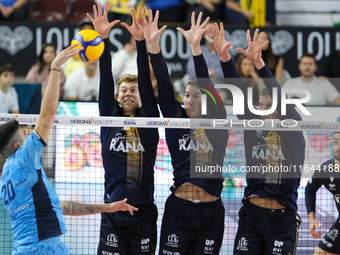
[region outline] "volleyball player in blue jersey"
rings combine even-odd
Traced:
[[[340,132],[335,132],[333,138],[333,158],[323,163],[319,169],[315,171],[312,178],[308,183],[305,189],[305,199],[309,222],[309,230],[313,238],[317,239],[323,234],[318,232],[319,224],[315,217],[316,207],[316,193],[322,185],[333,194],[337,209],[339,214],[337,219],[333,225],[323,238],[320,241],[314,253],[316,255],[322,255],[340,254],[340,237],[339,233],[340,229]]]
[[[287,166],[289,170],[303,165],[305,154],[305,140],[301,131],[286,131],[244,130],[244,137],[246,166],[260,171],[246,172],[247,185],[244,192],[243,205],[239,213],[239,225],[234,245],[234,254],[294,254],[296,248],[300,219],[297,213],[297,200],[301,171],[282,172],[280,166]],[[301,120],[301,116],[296,111],[293,105],[287,105],[287,116],[281,115],[281,90],[279,85],[261,57],[261,50],[268,42],[258,45],[263,34],[258,35],[258,28],[254,34],[252,41],[249,29],[247,33],[248,46],[247,50],[236,49],[254,63],[264,81],[267,88],[260,92],[259,103],[259,110],[269,110],[272,105],[272,92],[274,87],[278,89],[278,105],[276,110],[272,113],[261,117],[262,120],[271,119],[288,119]],[[247,99],[247,86],[243,84],[236,70],[228,50],[231,43],[225,41],[223,23],[219,26],[215,23],[213,27],[214,38],[213,44],[220,57],[225,78],[238,78],[225,81],[236,83]],[[250,112],[246,104],[244,104],[245,114],[237,116],[241,119],[258,119],[260,117]],[[263,171],[262,166],[276,168],[280,171]]]
[[[42,101],[40,114],[36,125],[34,129],[27,139],[23,129],[18,122],[14,120],[0,126],[0,152],[6,159],[0,184],[2,201],[10,217],[14,246],[14,250],[12,254],[24,254],[65,255],[69,254],[67,246],[61,241],[59,236],[66,233],[66,229],[63,219],[63,214],[70,215],[83,215],[104,212],[114,212],[120,210],[132,212],[135,208],[125,204],[126,200],[115,203],[105,205],[83,204],[72,202],[60,202],[52,185],[49,181],[42,167],[41,158],[42,151],[47,143],[57,109],[58,105],[60,82],[60,67],[68,59],[84,48],[74,49],[75,46],[71,46],[59,53],[53,61],[51,65],[48,83]]]
[[[210,178],[205,175],[194,177],[195,166],[222,166],[228,138],[228,132],[224,130],[187,129],[180,129],[166,128],[166,141],[171,155],[174,178],[174,183],[171,188],[172,194],[168,197],[162,222],[159,254],[219,254],[223,238],[224,226],[224,207],[220,197],[223,186],[221,174]],[[159,38],[164,30],[157,28],[159,12],[157,11],[154,20],[150,9],[149,16],[144,29],[144,35],[147,42],[152,65],[157,81],[160,108],[164,117],[187,118],[201,118],[201,100],[202,94],[211,93],[213,85],[209,79],[204,83],[197,81],[190,82],[187,86],[184,97],[184,109],[176,99],[174,91],[168,72],[166,64],[160,52]],[[201,53],[200,43],[203,33],[207,30],[206,25],[209,19],[207,19],[201,24],[202,13],[200,13],[196,23],[193,12],[191,29],[187,31],[179,28],[189,43],[193,53],[197,77],[202,78],[209,78],[208,70],[204,59]],[[226,119],[226,112],[223,104],[214,105],[213,99],[207,97],[207,118]]]
[[[98,246],[98,254],[119,254],[123,255],[136,254],[154,254],[157,240],[157,228],[156,223],[158,214],[154,199],[154,167],[159,136],[157,128],[117,127],[101,127],[101,136],[103,163],[105,172],[105,202],[111,202],[120,200],[125,197],[129,198],[129,203],[138,207],[139,211],[132,217],[128,214],[119,212],[114,214],[102,213],[99,248]],[[114,87],[115,87],[111,69],[111,57],[108,45],[108,38],[111,28],[120,21],[108,22],[107,17],[108,8],[106,4],[103,13],[100,3],[93,7],[95,17],[88,16],[92,22],[96,31],[101,35],[105,43],[104,52],[100,59],[100,77],[99,110],[101,116],[116,116],[125,117],[128,122],[134,120],[130,117],[159,117],[159,113],[151,82],[145,42],[142,27],[137,26],[135,14],[132,15],[133,19],[132,27],[124,23],[124,25],[136,40],[138,59],[146,60],[138,65],[138,75],[125,75],[118,82],[118,92],[117,99],[115,99]]]

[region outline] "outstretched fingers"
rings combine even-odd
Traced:
[[[258,42],[259,38],[258,37],[259,29],[257,28],[254,33],[253,40],[253,42]]]
[[[200,26],[201,21],[203,14],[203,12],[200,12],[196,21],[196,25],[199,26]]]
[[[210,19],[209,15],[201,25],[200,27],[203,28],[205,28]]]

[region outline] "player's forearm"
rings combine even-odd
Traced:
[[[60,202],[63,212],[64,215],[70,215],[77,216],[95,214],[100,213],[105,211],[106,204],[86,204],[69,201],[62,201]]]
[[[315,220],[315,212],[313,211],[309,213],[308,216],[309,221]]]
[[[154,41],[156,42],[148,42],[147,48],[149,52],[149,53],[153,54],[157,54],[160,53],[160,45],[158,41]]]
[[[57,111],[58,103],[59,99],[60,83],[60,71],[61,67],[59,66],[51,66],[51,70],[49,76],[48,82],[46,88],[45,87],[44,93],[41,104],[41,111],[40,113],[41,117],[45,117],[44,120],[44,124],[47,125],[52,125],[54,117]]]

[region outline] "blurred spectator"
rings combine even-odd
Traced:
[[[290,79],[285,82],[283,86],[285,88],[300,88],[307,89],[311,94],[311,98],[308,102],[304,104],[308,105],[340,105],[340,93],[336,89],[329,81],[325,79],[321,79],[315,76],[317,68],[316,60],[314,55],[308,53],[304,53],[302,57],[298,66],[298,68],[301,74],[300,77]],[[290,92],[287,94],[288,98],[300,98],[305,96],[301,93],[295,92]]]
[[[262,53],[262,57],[265,62],[265,63],[271,71],[281,86],[284,83],[287,78],[284,78],[287,74],[286,73],[284,77],[284,60],[283,57],[278,56],[273,53],[272,46],[272,42],[268,32],[266,31],[260,31],[264,33],[262,37],[262,42],[260,42],[260,45],[266,41],[268,40],[270,42],[263,48]],[[290,78],[290,75],[288,74],[288,78]]]
[[[99,61],[98,59],[91,62],[86,62],[84,67],[77,70],[70,74],[66,81],[64,89],[64,96],[65,100],[70,101],[98,101],[99,91],[99,67],[98,65]]]
[[[265,88],[265,86],[262,79],[260,79],[255,67],[254,63],[243,55],[244,54],[240,54],[235,64],[235,67],[241,78],[243,83],[249,87],[253,88],[253,94],[252,98],[254,107],[255,106],[259,106],[259,91],[261,91],[261,89]]]
[[[332,52],[329,56],[324,58],[321,63],[320,72],[320,78],[338,78],[336,79],[332,79],[330,80],[340,93],[340,50],[337,50]],[[340,38],[339,41],[340,43]]]
[[[253,14],[250,9],[250,5],[248,9],[240,7],[240,1],[238,0],[225,0],[224,19],[225,22],[232,24],[249,24],[249,20],[253,18]]]
[[[26,20],[28,12],[28,6],[27,4],[28,0],[0,0],[0,20]]]
[[[19,113],[19,109],[18,96],[16,90],[12,87],[14,80],[15,77],[14,68],[10,63],[5,63],[0,65],[0,113]]]
[[[160,13],[159,18],[159,22],[183,22],[183,21],[185,17],[185,2],[182,0],[148,0],[146,3],[148,8],[152,9],[154,12],[159,9]]]
[[[64,64],[63,68],[66,79],[67,79],[70,74],[76,70],[77,70],[80,68],[84,67],[84,62],[74,57],[72,57]],[[94,28],[92,23],[86,16],[83,20],[78,23],[79,32],[80,31],[86,29],[90,29],[94,30]]]
[[[135,7],[137,3],[137,0],[98,0],[95,2],[100,2],[103,8],[105,3],[109,4],[108,5],[108,20],[111,21],[118,19],[123,22],[123,21],[126,22],[130,20],[131,19],[130,14],[130,9]]]
[[[45,89],[47,85],[50,69],[51,62],[52,62],[56,55],[56,49],[55,45],[51,44],[44,44],[42,47],[37,63],[32,66],[30,70],[29,70],[25,79],[26,84],[27,83],[41,83],[42,85],[42,96],[44,93]],[[65,84],[65,78],[63,70],[61,68],[60,72],[61,82],[61,88],[60,95],[62,98],[63,86],[64,82]]]
[[[211,20],[218,20],[222,19],[223,9],[223,1],[219,0],[185,0],[188,4],[184,22],[184,26],[189,29],[191,25],[191,15],[194,10],[195,14],[195,21],[201,11],[203,12],[202,21],[206,19],[209,16]]]
[[[275,4],[275,0],[266,0],[266,25],[275,25],[276,23],[276,15]]]
[[[123,48],[119,50],[115,53],[114,54],[112,58],[112,71],[113,77],[116,82],[115,83],[124,75],[127,74],[133,74],[137,75],[137,51],[135,39],[131,37],[129,42],[125,44]]]
[[[222,78],[224,78],[219,56],[215,50],[211,41],[213,37],[211,30],[207,30],[207,31],[204,35],[205,39],[205,43],[201,47],[202,53],[206,61],[209,73],[211,79]],[[196,75],[195,70],[193,57],[191,56],[188,60],[186,70],[186,72],[191,80],[196,79]],[[215,22],[211,19],[207,25],[211,25]]]
[[[204,34],[205,40],[204,45],[201,45],[201,49],[207,65],[209,74],[211,79],[223,79],[224,77],[221,65],[219,56],[215,50],[212,44],[211,38],[213,37],[210,30],[206,30],[208,31]],[[187,62],[186,69],[186,75],[181,79],[177,80],[173,83],[175,91],[176,91],[177,95],[183,95],[185,91],[186,84],[191,80],[195,80],[197,79],[195,71],[193,56],[190,56]],[[232,102],[230,101],[226,102],[230,96],[229,92],[225,93],[219,91],[221,96],[226,104]],[[214,20],[209,20],[208,25],[214,24]]]

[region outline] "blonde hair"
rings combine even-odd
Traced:
[[[119,91],[120,86],[123,82],[130,83],[134,83],[138,84],[138,79],[137,75],[129,74],[125,74],[127,75],[122,76],[117,83],[118,89]]]

